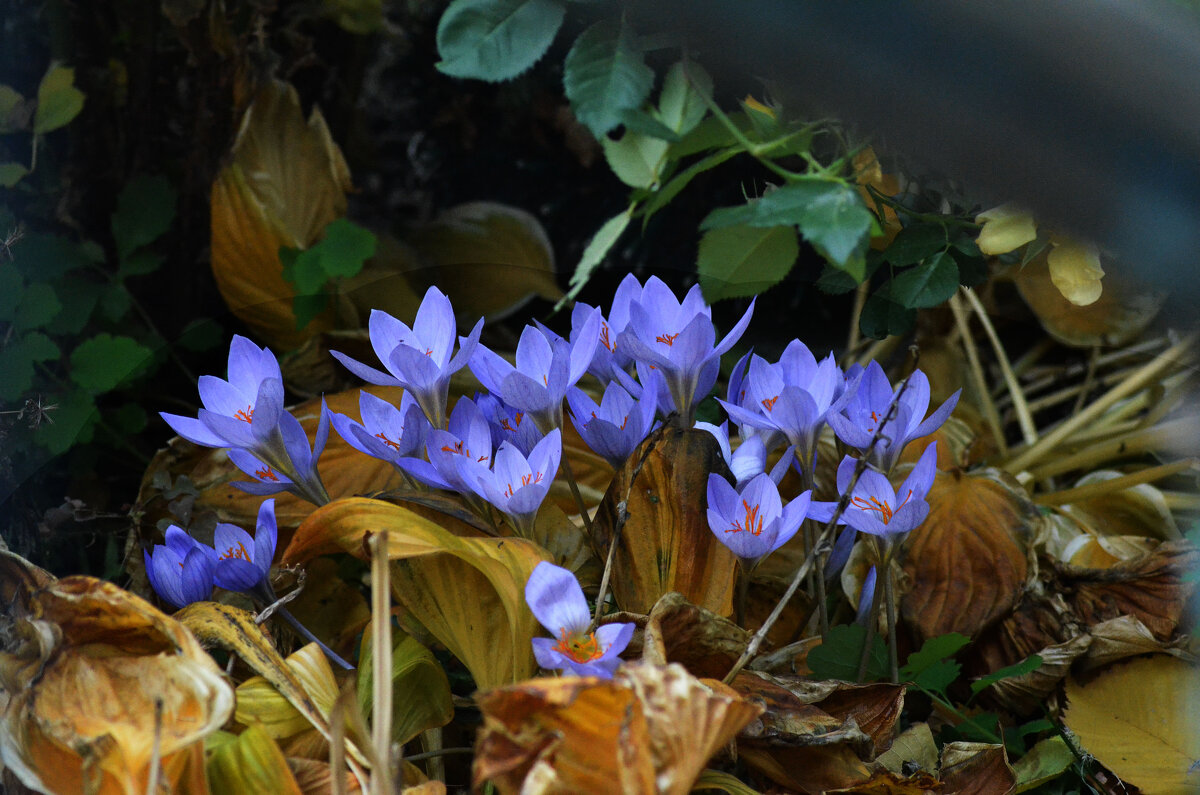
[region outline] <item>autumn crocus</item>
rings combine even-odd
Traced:
[[[630,303],[642,293],[642,287],[635,276],[627,274],[615,291],[613,301],[607,317],[601,314],[598,333],[599,341],[587,371],[606,384],[617,377],[617,371],[626,372],[634,361],[624,347],[618,345],[618,337],[628,324]],[[572,312],[572,336],[578,335],[589,320],[594,308],[584,303],[576,303]]]
[[[805,492],[784,505],[780,497],[775,483],[767,473],[763,472],[751,479],[740,489],[731,486],[725,478],[715,473],[710,474],[707,487],[707,515],[710,528],[716,537],[749,567],[783,545],[795,535],[806,515],[811,497],[811,491]]]
[[[618,468],[635,448],[644,440],[654,424],[657,402],[656,390],[652,387],[644,389],[642,395],[636,399],[616,382],[609,382],[598,405],[584,390],[573,387],[568,391],[567,398],[573,424],[588,447],[609,462],[614,468]]]
[[[543,433],[562,426],[562,404],[568,388],[576,383],[586,372],[599,341],[600,313],[594,309],[569,341],[543,328],[527,326],[522,333],[515,354],[515,366],[483,346],[479,346],[470,360],[470,368],[483,385],[507,404],[529,416]]]
[[[272,447],[265,450],[230,449],[228,453],[230,459],[240,470],[255,479],[233,483],[242,490],[255,495],[269,495],[287,491],[318,506],[328,503],[330,499],[317,470],[317,463],[328,439],[331,413],[322,399],[319,421],[312,447],[300,422],[286,411],[278,415],[277,430],[285,454],[279,457]]]
[[[630,302],[630,317],[627,327],[618,337],[618,343],[643,366],[656,368],[662,375],[673,407],[681,416],[685,427],[692,426],[695,404],[706,395],[716,381],[720,357],[741,337],[753,313],[754,301],[731,331],[718,344],[710,309],[704,301],[698,285],[692,287],[680,302],[666,284],[653,275],[646,283],[639,296]]]
[[[154,590],[166,601],[177,608],[182,608],[193,602],[208,600],[212,595],[217,556],[213,549],[192,539],[186,532],[177,526],[171,525],[165,533],[165,545],[155,545],[152,551],[144,551],[146,573]]]
[[[724,460],[734,476],[738,488],[742,487],[757,475],[766,471],[767,451],[763,436],[757,433],[752,433],[734,449],[732,446],[726,422],[718,426],[710,423],[696,422],[694,428],[710,432],[717,442]],[[789,447],[768,473],[774,483],[779,484],[794,459],[794,451]]]
[[[383,311],[373,310],[369,319],[369,331],[371,342],[376,354],[387,370],[383,372],[335,351],[331,354],[353,373],[369,383],[388,386],[402,386],[410,391],[434,428],[444,429],[450,377],[468,362],[476,348],[483,323],[481,318],[466,338],[459,338],[460,348],[452,357],[456,335],[456,323],[450,300],[435,287],[430,287],[424,297],[411,327]]]
[[[332,412],[331,419],[333,427],[346,442],[359,451],[378,459],[392,463],[396,468],[403,472],[400,461],[422,451],[429,423],[423,412],[409,392],[405,392],[398,407],[364,390],[360,394],[359,405],[362,422],[357,422],[347,415]]]
[[[533,421],[529,419],[524,411],[511,407],[495,396],[485,392],[476,392],[473,399],[479,409],[488,421],[492,434],[492,448],[497,448],[506,441],[513,445],[525,455],[529,454],[535,446],[544,436]]]
[[[619,657],[633,637],[634,623],[614,623],[601,626],[589,633],[590,619],[587,603],[579,584],[572,572],[543,560],[532,572],[525,589],[525,598],[534,616],[557,639],[537,638],[532,639],[534,656],[543,669],[568,671],[577,675],[610,678],[621,661]]]
[[[562,454],[561,431],[555,428],[535,446],[527,457],[515,446],[507,442],[502,442],[495,454],[493,468],[463,467],[462,473],[465,477],[470,472],[474,474],[480,491],[490,504],[503,513],[518,536],[531,537],[538,511],[548,492],[558,469]]]
[[[897,403],[892,419],[886,423],[878,441],[870,451],[870,462],[882,472],[890,472],[907,444],[913,440],[933,433],[947,420],[957,403],[961,390],[957,391],[926,418],[925,414],[930,402],[930,384],[924,373],[917,369],[910,375],[907,389],[897,398],[901,386],[893,387],[878,362],[871,361],[866,368],[852,367],[846,373],[847,380],[860,379],[856,391],[839,410],[828,415],[828,422],[842,442],[851,447],[866,451],[881,421],[887,417],[893,402]]]
[[[456,491],[479,513],[486,516],[486,509],[481,500],[485,498],[479,483],[479,477],[491,467],[493,451],[491,429],[487,420],[474,402],[466,398],[460,398],[455,405],[449,420],[449,430],[431,430],[427,437],[426,446],[428,461],[407,459],[401,464],[408,473],[431,486]]]
[[[911,531],[923,522],[931,509],[926,499],[936,474],[937,442],[932,442],[926,449],[899,489],[895,489],[887,476],[869,467],[862,472],[852,492],[849,504],[843,515],[846,524],[861,532],[880,537],[890,541]],[[858,460],[848,456],[840,464],[837,473],[838,492],[847,493]]]

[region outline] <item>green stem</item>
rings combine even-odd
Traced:
[[[967,722],[971,719],[962,712],[944,697],[936,693],[921,687],[918,684],[918,688],[929,697],[955,716],[962,722]],[[1002,744],[1004,740],[989,730],[982,727],[977,724],[972,724],[980,733],[984,734],[989,741],[995,744]]]
[[[955,226],[978,231],[982,226],[974,222],[940,214],[920,213],[912,210],[900,202],[879,192],[874,186],[865,186],[874,199],[915,220],[941,224],[947,226]]]

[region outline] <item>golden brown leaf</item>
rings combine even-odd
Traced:
[[[296,90],[282,81],[265,82],[248,107],[233,147],[233,160],[214,181],[212,192],[212,266],[217,285],[230,309],[266,340],[285,348],[295,348],[307,335],[330,327],[330,314],[317,318],[304,333],[298,332],[292,305],[295,289],[283,279],[279,247],[306,248],[312,245],[330,222],[346,214],[345,193],[351,188],[349,170],[318,109],[304,122]]]
[[[1076,736],[1082,748],[1115,773],[1148,795],[1182,795],[1200,792],[1200,732],[1196,732],[1196,711],[1200,701],[1200,671],[1194,666],[1170,657],[1160,655],[1136,660],[1113,667],[1086,684],[1069,678],[1066,693],[1069,704],[1062,720]]]
[[[988,694],[1006,709],[1016,714],[1024,715],[1036,713],[1046,702],[1048,697],[1057,690],[1059,684],[1067,675],[1073,662],[1086,652],[1092,640],[1086,633],[1065,642],[1039,650],[1037,654],[1042,660],[1041,666],[1029,673],[1004,679],[992,685]]]
[[[1159,652],[1182,656],[1187,654],[1180,648],[1186,640],[1182,637],[1169,643],[1156,639],[1147,627],[1134,616],[1122,616],[1092,626],[1088,631],[1092,640],[1087,650],[1075,664],[1076,673],[1083,674],[1130,657]]]
[[[311,759],[288,757],[287,762],[297,786],[304,795],[329,795],[333,790],[333,775],[328,762]],[[342,774],[344,790],[347,794],[361,791],[358,782],[353,775],[347,772]]]
[[[1009,795],[1015,790],[1016,776],[1009,764],[1003,745],[961,742],[951,742],[943,746],[940,773],[945,795]]]
[[[728,619],[691,604],[680,594],[673,592],[665,595],[655,604],[648,617],[645,633],[643,660],[654,664],[681,663],[693,676],[720,679],[731,669],[749,643],[751,634]]]
[[[29,787],[52,792],[145,793],[153,756],[161,758],[162,780],[174,786],[185,775],[192,756],[189,746],[222,726],[233,709],[233,694],[213,661],[184,627],[143,600],[106,582],[82,576],[46,581],[46,573],[6,553],[2,565],[19,576],[12,583],[15,599],[4,605],[11,628],[8,642],[0,653],[1,761]]]
[[[595,524],[601,552],[606,551],[615,529],[618,503],[625,501],[628,518],[622,529],[613,568],[612,586],[615,599],[622,610],[647,614],[656,602],[667,592],[678,591],[690,602],[725,617],[731,614],[736,558],[714,535],[708,525],[705,505],[708,473],[727,471],[714,438],[703,430],[680,430],[669,427],[652,434],[632,455],[615,477],[599,509]],[[639,464],[648,445],[650,449],[639,469]]]
[[[941,795],[943,783],[928,772],[919,771],[911,776],[903,776],[887,770],[875,772],[869,780],[860,784],[846,788],[826,791],[826,795]]]
[[[922,641],[955,631],[971,637],[1013,609],[1022,591],[1027,571],[1025,554],[1019,540],[1031,536],[1039,513],[1022,489],[994,470],[969,475],[957,470],[938,474],[928,498],[931,508],[927,520],[912,532],[902,551],[904,572],[912,581],[912,589],[901,599],[903,618]]]
[[[928,723],[922,722],[910,727],[895,738],[888,750],[880,754],[875,761],[876,769],[882,768],[897,774],[903,773],[904,763],[915,763],[923,770],[928,771],[937,770],[939,762],[938,749]]]

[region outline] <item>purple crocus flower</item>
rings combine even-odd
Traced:
[[[387,386],[402,386],[410,391],[434,428],[444,428],[450,377],[468,362],[476,348],[483,322],[480,318],[467,338],[459,338],[459,352],[452,357],[456,333],[456,324],[450,300],[435,287],[430,287],[424,297],[411,327],[382,311],[373,309],[369,321],[370,339],[377,356],[387,369],[386,373],[361,363],[339,352],[331,352],[343,365],[368,383]]]
[[[573,424],[588,447],[604,458],[615,468],[619,468],[632,451],[644,440],[654,424],[657,402],[657,390],[652,386],[644,389],[640,398],[636,399],[616,382],[609,382],[598,406],[581,388],[573,387],[567,392],[567,400],[571,410]]]
[[[286,491],[319,506],[328,503],[330,499],[317,470],[317,463],[327,441],[331,423],[331,414],[322,398],[321,413],[313,445],[310,450],[308,438],[299,421],[286,411],[278,415],[277,430],[285,454],[280,458],[271,447],[263,451],[235,448],[228,451],[229,458],[241,471],[256,479],[250,482],[240,481],[234,484],[243,491],[258,495],[269,495]]]
[[[486,498],[479,485],[479,480],[491,467],[493,451],[491,429],[486,418],[473,401],[464,397],[457,401],[451,414],[448,431],[433,429],[428,435],[426,445],[428,460],[406,459],[400,464],[408,473],[431,486],[459,492],[478,512],[485,508],[479,498]]]
[[[542,668],[550,670],[565,670],[579,675],[610,679],[621,661],[618,655],[623,652],[632,638],[635,626],[631,623],[613,623],[598,627],[595,632],[588,632],[591,619],[583,592],[574,575],[566,569],[543,561],[532,572],[525,589],[525,597],[533,614],[543,626],[557,637],[557,641],[546,638],[534,638],[532,642],[535,658]]]
[[[754,477],[740,490],[732,486],[721,476],[714,473],[709,476],[707,491],[709,526],[715,536],[748,565],[752,565],[791,539],[796,533],[806,515],[811,497],[811,491],[806,491],[784,506],[775,483],[765,471]]]
[[[398,407],[364,390],[360,392],[360,411],[362,422],[357,422],[347,415],[331,413],[332,426],[344,440],[354,448],[368,455],[391,463],[403,472],[400,461],[422,451],[429,423],[423,412],[409,392],[405,392]]]
[[[517,535],[528,538],[532,536],[537,513],[548,492],[558,469],[562,454],[561,431],[553,428],[533,449],[526,458],[515,445],[503,441],[495,454],[493,469],[473,468],[479,489],[490,504],[505,515]],[[467,475],[464,466],[462,474]]]
[[[766,471],[767,451],[762,434],[752,433],[736,449],[732,448],[726,421],[718,426],[710,423],[698,422],[693,427],[710,432],[716,439],[725,462],[734,476],[737,488],[743,487],[750,479]],[[770,470],[769,476],[777,486],[785,475],[794,457],[794,450],[790,447]]]
[[[165,534],[165,545],[155,545],[152,552],[144,551],[145,568],[152,587],[163,599],[178,609],[194,602],[208,600],[212,594],[217,557],[213,549],[192,539],[183,529],[171,524]]]
[[[829,412],[838,410],[852,395],[855,383],[848,385],[832,354],[819,363],[807,347],[799,340],[793,340],[786,348],[778,363],[773,364],[758,356],[751,357],[747,374],[740,384],[739,399],[731,402],[720,401],[735,422],[762,430],[768,434],[767,447],[771,449],[777,437],[782,436],[793,446],[802,467],[812,468],[818,436]]]
[[[544,434],[562,426],[562,404],[567,390],[585,374],[598,344],[601,318],[599,310],[593,310],[569,342],[547,329],[526,326],[517,345],[515,366],[482,345],[477,348],[469,363],[471,370],[485,387],[515,409],[525,412]]]
[[[499,448],[500,444],[507,441],[527,456],[544,436],[532,419],[527,419],[525,412],[509,406],[492,394],[484,392],[477,392],[474,397],[474,401],[488,422],[492,433],[492,447]]]
[[[900,400],[893,417],[885,426],[880,439],[871,452],[870,462],[884,472],[890,472],[907,444],[914,439],[932,434],[942,425],[956,406],[961,390],[957,391],[926,419],[925,414],[930,402],[930,385],[923,371],[917,370],[911,374],[908,386]],[[887,415],[896,393],[881,366],[872,360],[864,370],[856,365],[846,372],[846,380],[860,378],[858,389],[841,409],[828,415],[828,422],[842,441],[849,446],[861,450],[867,449],[878,425]]]
[[[929,513],[930,507],[926,499],[936,475],[936,441],[928,446],[899,489],[894,489],[887,476],[869,467],[863,471],[854,487],[849,505],[843,515],[847,524],[859,531],[891,540],[912,530],[923,522]],[[849,486],[857,461],[848,455],[838,467],[837,482],[839,492],[845,493]]]
[[[720,357],[741,337],[752,316],[754,301],[732,330],[718,344],[709,306],[705,304],[698,285],[693,285],[681,303],[664,282],[653,276],[647,282],[640,295],[630,303],[630,318],[627,327],[618,337],[618,343],[641,364],[658,369],[664,378],[674,409],[682,415],[685,428],[692,425],[695,404],[710,390],[717,377]]]
[[[600,316],[599,341],[587,371],[606,384],[616,378],[617,371],[626,372],[633,362],[632,357],[617,342],[618,337],[628,324],[630,302],[641,295],[642,287],[635,276],[628,273],[616,289],[608,317]],[[577,335],[587,323],[594,308],[584,303],[576,303],[572,312],[572,338]]]
[[[267,577],[275,551],[277,540],[277,527],[274,509],[274,498],[263,502],[259,509],[255,534],[253,538],[241,528],[229,523],[218,523],[214,533],[214,545],[217,555],[214,577],[215,584],[224,589],[252,594],[269,603],[275,601],[274,594]]]

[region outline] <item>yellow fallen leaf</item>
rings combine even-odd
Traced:
[[[1120,777],[1137,786],[1146,795],[1183,795],[1200,792],[1200,738],[1196,718],[1200,710],[1200,669],[1177,659],[1162,655],[1130,661],[1112,668],[1083,685],[1073,677],[1068,679],[1066,689],[1068,707],[1064,715],[1064,723],[1077,737],[1081,747]]]
[[[1031,215],[1026,211],[1012,204],[1005,204],[990,209],[978,215],[975,220],[983,225],[976,242],[982,253],[991,256],[1007,253],[1035,239],[1037,235],[1036,225]]]
[[[1060,292],[1072,303],[1079,306],[1087,306],[1098,300],[1102,292],[1101,278],[1105,275],[1100,263],[1098,249],[1093,245],[1081,242],[1064,236],[1052,235],[1050,240],[1052,247],[1047,259],[1051,281]]]
[[[301,795],[301,791],[287,764],[287,760],[268,732],[259,726],[251,726],[234,740],[224,743],[211,752],[207,764],[207,770],[212,795],[238,795],[256,792],[284,795]]]

